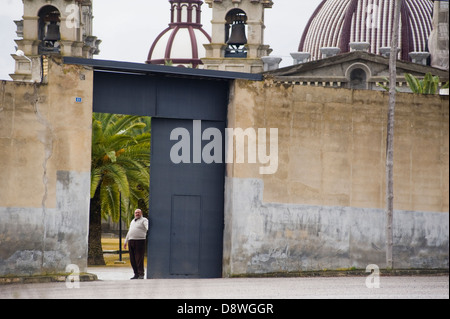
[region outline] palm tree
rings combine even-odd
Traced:
[[[441,81],[439,76],[433,76],[430,72],[425,75],[423,80],[420,79],[409,73],[405,73],[404,76],[412,93],[419,94],[437,94],[439,91],[439,89],[445,89],[449,88],[449,83],[448,81],[440,87]],[[389,86],[386,86],[380,83],[376,84],[385,90],[389,92]],[[390,80],[388,78],[384,78],[387,83],[390,83]],[[396,88],[396,91],[399,92],[398,88]]]
[[[88,265],[105,265],[101,243],[101,219],[110,216],[114,222],[119,220],[120,204],[124,212],[132,212],[141,205],[148,207],[150,148],[150,119],[144,117],[94,113],[92,124],[93,129],[92,144],[91,179],[91,188]]]
[[[410,88],[413,93],[422,94],[436,94],[439,90],[440,80],[439,76],[434,76],[430,73],[426,74],[423,80],[421,80],[410,74],[406,73],[405,78]],[[441,88],[449,88],[449,81]]]

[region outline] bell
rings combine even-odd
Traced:
[[[233,24],[232,27],[231,35],[228,41],[227,42],[228,45],[243,45],[247,43],[247,40],[245,32],[245,24],[243,23],[236,23],[238,24]]]
[[[60,29],[58,25],[53,23],[52,23],[48,25],[46,34],[44,40],[47,41],[56,41],[60,40]]]

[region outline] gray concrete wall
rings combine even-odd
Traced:
[[[226,186],[227,200],[225,206],[225,219],[224,276],[241,274],[351,268],[365,269],[369,264],[376,264],[381,268],[386,267],[385,248],[385,214],[382,209],[273,203],[263,203],[264,184],[261,179],[239,178],[226,178]],[[394,211],[394,268],[448,268],[449,230],[448,214],[412,211]]]
[[[73,264],[77,265],[85,273],[87,265],[87,241],[88,237],[90,174],[64,171],[58,171],[56,189],[57,206],[53,208],[5,207],[0,207],[0,275],[31,275],[51,273],[63,273],[68,265]]]
[[[225,200],[224,258],[223,265],[224,275],[346,268],[364,268],[371,263],[385,268],[385,163],[388,93],[372,91],[307,87],[285,84],[279,85],[269,79],[259,82],[236,80],[232,88],[228,113],[228,127],[245,129],[278,128],[278,170],[272,174],[261,175],[261,163],[239,162],[235,161],[227,164]],[[396,110],[394,164],[394,268],[448,268],[449,232],[449,117],[448,97],[399,93],[397,97]],[[272,141],[266,139],[265,149],[269,151]]]

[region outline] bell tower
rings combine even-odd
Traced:
[[[37,82],[45,81],[47,60],[50,55],[90,58],[99,53],[99,45],[101,41],[92,35],[92,0],[22,0],[24,9],[23,19],[15,22],[17,26],[17,35],[19,39],[15,40],[17,47],[17,52],[11,56],[15,59],[15,72],[10,75],[13,80]]]
[[[252,73],[258,73],[263,72],[264,68],[262,57],[268,56],[272,51],[269,46],[264,44],[264,10],[273,6],[273,0],[204,0],[213,11],[212,20],[212,39],[211,44],[205,44],[206,52],[206,57],[202,59],[205,69],[221,70]]]

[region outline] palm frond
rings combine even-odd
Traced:
[[[91,170],[91,183],[90,194],[90,198],[93,198],[98,187],[99,187],[102,177],[102,173],[100,168],[96,167]]]
[[[100,204],[103,217],[111,216],[115,222],[118,218],[121,202],[123,210],[133,210],[143,203],[148,206],[149,180],[150,150],[151,137],[150,128],[151,118],[145,117],[93,113],[93,125],[91,172],[91,197],[93,198],[100,187],[99,196]]]
[[[117,190],[117,185],[107,185],[109,186],[102,187],[100,191],[101,208],[102,216],[105,220],[109,216],[111,216],[113,220],[116,220],[119,212],[120,198],[120,194]]]
[[[112,164],[105,165],[104,168],[105,172],[104,174],[106,175],[105,180],[109,180],[110,183],[113,183],[117,185],[118,189],[126,199],[129,195],[129,185],[127,176],[126,171],[121,165],[117,165],[116,163],[110,163]]]
[[[421,89],[420,88],[420,84],[418,79],[412,75],[408,73],[405,73],[404,75],[407,82],[410,88],[413,93],[419,93]]]
[[[410,74],[406,73],[405,78],[412,92],[418,94],[434,94],[438,93],[440,80],[439,76],[433,76],[430,72],[425,75],[424,79],[420,79]]]
[[[137,122],[139,118],[139,116],[129,116],[117,115],[113,123],[112,121],[110,126],[109,124],[105,130],[105,135],[110,136],[112,136],[118,134],[122,131],[127,129],[130,126]]]

